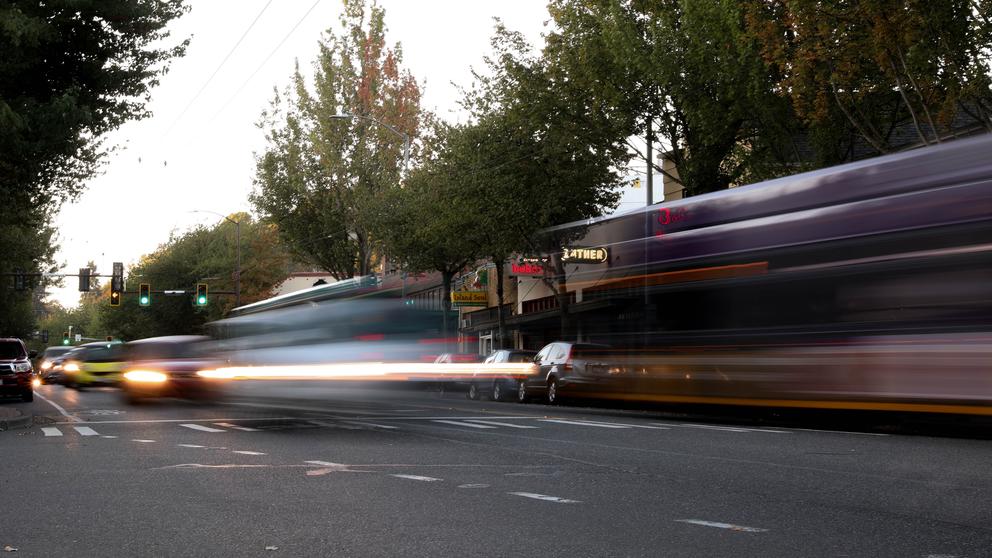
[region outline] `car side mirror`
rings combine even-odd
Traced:
[[[32,350],[28,352],[29,359],[33,359],[37,357],[38,355],[38,351],[34,350]]]

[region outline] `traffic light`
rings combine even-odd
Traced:
[[[79,280],[79,285],[78,290],[81,292],[86,292],[90,291],[90,282],[91,270],[88,268],[80,268],[78,276]]]
[[[121,292],[114,290],[112,290],[110,296],[110,305],[114,307],[120,306],[121,300]]]
[[[108,336],[110,335],[106,336],[106,341],[108,342],[112,342],[113,340],[113,336]]]
[[[208,301],[208,288],[207,284],[203,283],[196,284],[196,293],[194,301],[196,306],[203,306],[207,305]]]
[[[150,306],[150,284],[143,283],[139,285],[139,306]]]
[[[42,343],[43,343],[47,344],[49,340],[49,331],[47,330],[42,330],[41,333],[41,337]]]
[[[67,331],[63,333],[63,337],[62,344],[65,345],[69,345],[70,343],[69,332]]]

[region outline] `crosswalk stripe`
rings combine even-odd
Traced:
[[[433,420],[432,422],[448,424],[458,426],[463,426],[481,429],[493,429],[497,427],[491,426],[480,424],[475,424],[466,422],[462,422],[450,420]]]
[[[81,426],[75,426],[73,427],[81,436],[95,436],[100,435],[96,431],[89,427]]]
[[[63,434],[58,428],[52,427],[45,427],[41,429],[46,437],[53,436],[63,436]]]
[[[563,420],[564,419],[540,419],[541,422],[546,422],[562,424],[598,427],[616,429],[625,429],[630,427],[623,425],[601,423],[587,422]]]
[[[214,428],[209,427],[197,424],[189,423],[181,423],[180,426],[195,430],[214,433],[221,432],[226,432],[226,430]]]
[[[242,431],[251,432],[256,432],[260,430],[256,428],[246,427],[224,422],[217,422],[219,423],[214,423],[215,425],[229,428]]]
[[[522,429],[534,429],[539,427],[528,425],[524,425],[484,420],[477,420],[473,419],[468,422],[490,425],[499,426]]]

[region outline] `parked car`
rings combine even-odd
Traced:
[[[31,359],[38,355],[35,351],[28,352],[20,339],[14,338],[0,338],[0,395],[15,395],[27,402],[33,401],[33,390],[36,378]]]
[[[124,345],[121,341],[103,342],[84,343],[68,354],[62,365],[63,385],[78,389],[97,386],[115,386],[119,384],[125,360]]]
[[[549,404],[558,404],[564,396],[581,392],[594,393],[600,389],[609,389],[625,372],[625,367],[621,364],[622,360],[615,350],[606,345],[583,343],[554,342],[541,349],[534,360],[539,369],[537,374],[518,383],[517,400],[523,402],[540,395]]]
[[[43,384],[48,384],[57,383],[61,373],[61,363],[64,358],[75,347],[65,346],[50,346],[45,349],[38,360],[38,365],[36,370]],[[53,370],[58,363],[58,371]]]
[[[484,377],[474,380],[469,387],[468,397],[474,400],[486,396],[490,397],[494,401],[503,401],[514,398],[518,390],[520,379],[510,376],[500,376],[496,377]],[[532,363],[537,352],[532,350],[504,349],[494,351],[484,360],[483,364],[520,363]]]
[[[440,375],[434,380],[430,381],[428,385],[432,385],[442,392],[449,391],[469,390],[471,383],[469,374],[467,371],[464,375],[450,376]],[[434,359],[434,364],[469,364],[482,362],[483,357],[476,353],[443,353]]]
[[[215,369],[224,364],[210,349],[210,338],[204,336],[183,335],[151,338],[128,342],[127,347],[128,360],[123,374],[122,393],[128,403],[137,404],[150,399],[168,397],[178,397],[194,399],[212,399],[220,396],[223,380],[205,377],[197,372]]]

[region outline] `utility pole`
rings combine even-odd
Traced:
[[[647,168],[646,187],[647,205],[650,205],[654,203],[653,196],[653,183],[652,138],[652,124],[653,118],[649,115],[647,119],[646,133],[646,152]]]

